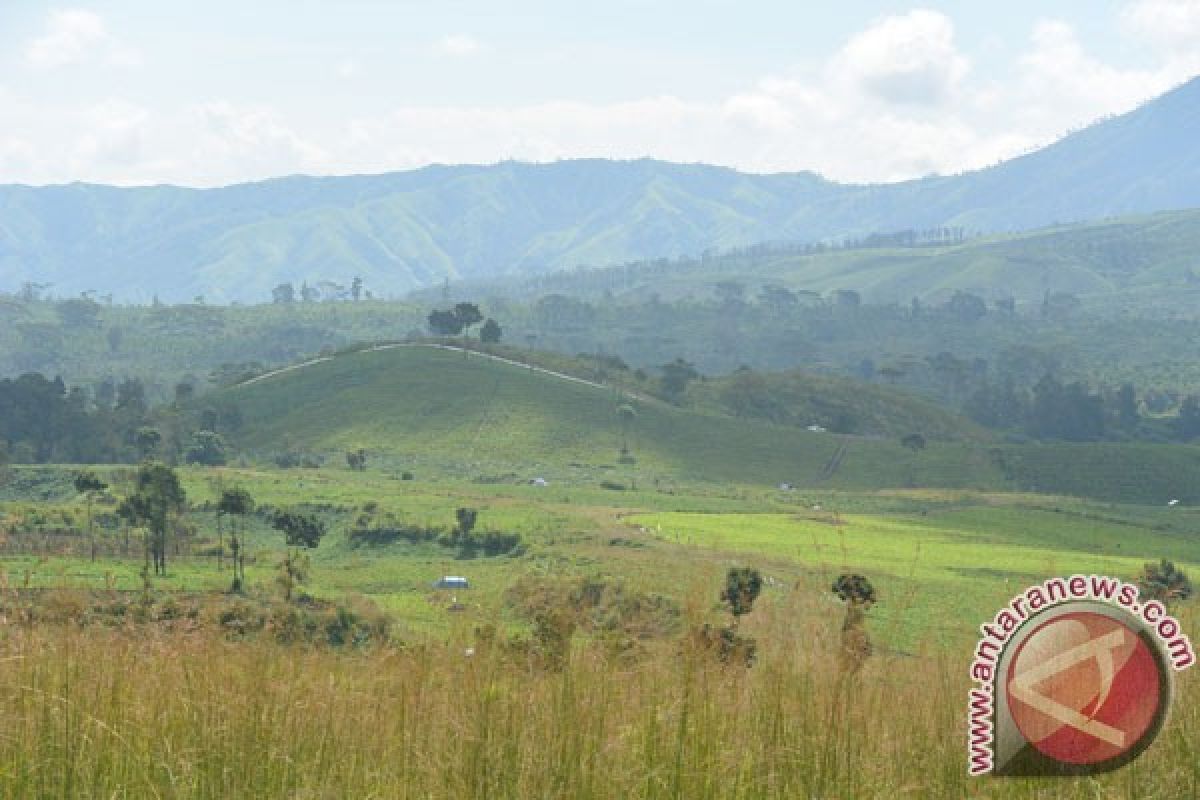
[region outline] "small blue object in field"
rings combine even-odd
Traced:
[[[464,577],[458,576],[444,576],[433,583],[433,588],[444,589],[465,589],[470,588],[468,580]]]

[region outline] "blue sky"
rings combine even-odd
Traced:
[[[1200,72],[1200,0],[914,4],[883,2],[808,3],[743,0],[564,2],[416,2],[281,0],[183,2],[116,0],[66,5],[7,0],[0,5],[0,182],[52,183],[82,180],[128,184],[166,182],[207,186],[295,173],[338,174],[411,168],[433,162],[489,162],[510,158],[538,161],[585,156],[706,161],[758,172],[809,170],[843,181],[884,181],[977,168],[1042,145],[1105,114],[1120,113]]]

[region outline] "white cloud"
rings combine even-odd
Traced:
[[[1155,43],[1177,49],[1184,49],[1194,52],[1200,48],[1200,0],[1137,0],[1124,9],[1121,16],[1122,20],[1131,31]]]
[[[35,67],[45,69],[80,64],[96,58],[117,66],[138,66],[141,62],[140,54],[115,39],[108,31],[102,18],[94,12],[81,9],[69,9],[53,12],[48,16],[46,32],[29,43],[25,52],[28,63]]]
[[[6,180],[41,182],[83,179],[128,184],[166,181],[195,185],[214,185],[292,173],[343,174],[412,168],[430,163],[491,162],[507,158],[539,161],[588,156],[704,161],[760,172],[812,170],[841,181],[884,181],[983,167],[1046,143],[1103,115],[1126,111],[1200,69],[1194,57],[1179,49],[1164,50],[1138,68],[1117,67],[1094,56],[1067,22],[1044,19],[1031,27],[1025,47],[1005,74],[990,79],[978,74],[956,44],[953,23],[943,14],[920,10],[874,21],[815,66],[767,77],[724,96],[689,100],[666,94],[614,102],[549,102],[486,106],[404,106],[348,117],[316,113],[310,108],[287,108],[218,101],[176,109],[148,108],[111,98],[80,109],[58,108],[39,97],[10,94],[0,98],[0,163]],[[348,58],[332,67],[343,79],[360,75],[359,64]],[[474,53],[480,44],[468,38],[438,52]],[[1168,0],[1143,0],[1131,8]]]
[[[919,9],[903,15],[886,17],[850,38],[834,61],[833,68],[866,93],[889,103],[935,105],[948,101],[968,70],[970,64],[955,46],[953,22],[945,15],[935,11]]]
[[[462,57],[475,54],[481,50],[481,45],[474,37],[464,34],[454,34],[442,38],[437,45],[438,51],[445,55],[456,57]]]

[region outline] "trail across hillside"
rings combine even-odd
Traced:
[[[393,343],[370,347],[356,352],[370,352],[402,348],[421,348],[438,349],[460,353],[468,353],[470,357],[484,358],[559,379],[608,391],[615,387],[507,358],[487,353],[451,345],[428,343]],[[331,356],[323,356],[311,360],[270,371],[237,384],[237,387],[246,386],[289,372],[301,369],[330,360]],[[624,390],[618,390],[623,396],[642,401],[650,401],[651,398]]]

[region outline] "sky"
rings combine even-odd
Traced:
[[[81,181],[130,185],[165,183],[205,187],[286,175],[377,173],[443,163],[543,162],[576,157],[651,158],[718,164],[753,172],[811,171],[842,182],[883,182],[980,168],[1044,145],[1100,118],[1128,110],[1200,73],[1200,0],[1026,0],[914,4],[877,1],[649,0],[536,0],[411,2],[407,0],[205,0],[99,0],[66,5],[0,0],[0,183],[48,184]]]

